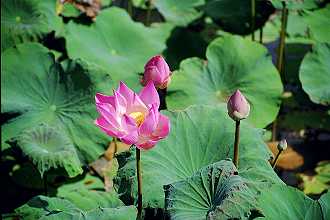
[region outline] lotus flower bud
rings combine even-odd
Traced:
[[[153,57],[147,62],[147,63],[144,68],[144,75],[142,80],[142,84],[145,85],[151,80],[154,84],[157,89],[158,88],[162,89],[167,88],[168,84],[170,83],[171,77],[171,72],[168,65],[162,56],[158,55]]]
[[[229,98],[227,105],[228,113],[231,118],[236,121],[238,121],[247,118],[249,114],[250,110],[250,106],[248,102],[244,96],[243,96],[239,90],[236,90],[233,95]]]
[[[287,148],[287,144],[286,139],[282,139],[281,142],[280,140],[277,146],[278,150],[281,151],[288,149]]]

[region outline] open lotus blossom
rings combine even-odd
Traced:
[[[171,72],[168,65],[162,56],[158,55],[153,57],[147,62],[147,63],[144,68],[144,75],[142,80],[142,84],[145,85],[150,81],[152,81],[157,88],[163,89],[167,87],[170,82],[171,78]]]
[[[100,113],[100,117],[96,119],[95,123],[108,135],[119,138],[123,142],[127,144],[134,144],[140,149],[150,149],[161,139],[165,138],[169,134],[170,126],[169,119],[165,116],[158,112],[158,110],[160,103],[159,97],[154,84],[150,82],[137,94],[130,89],[122,82],[120,82],[119,88],[115,91],[113,96],[108,96],[98,93],[95,95],[97,111]]]
[[[236,121],[238,121],[247,118],[249,114],[250,110],[250,106],[248,102],[242,93],[238,90],[237,89],[229,99],[227,105],[228,113],[231,118]]]

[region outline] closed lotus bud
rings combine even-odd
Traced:
[[[142,80],[142,84],[146,86],[149,81],[152,81],[154,84],[157,89],[158,88],[162,89],[167,88],[168,84],[170,83],[171,77],[171,72],[168,65],[162,56],[158,55],[153,57],[147,62],[147,63],[144,68],[144,75]]]
[[[278,150],[281,151],[288,149],[287,148],[287,144],[286,139],[282,139],[281,142],[280,140],[277,146]]]
[[[243,96],[239,90],[236,90],[233,95],[229,98],[227,105],[228,113],[231,118],[236,121],[238,121],[247,118],[249,114],[250,110],[250,106],[248,102],[244,96]]]

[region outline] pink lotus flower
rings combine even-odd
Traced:
[[[250,106],[248,102],[238,89],[236,90],[233,95],[229,98],[227,105],[228,113],[231,118],[236,121],[238,121],[247,118],[249,114],[250,110]]]
[[[169,133],[170,127],[170,123],[168,118],[158,112],[160,102],[158,94],[152,82],[150,82],[137,94],[130,89],[121,81],[119,87],[112,97],[97,93],[95,97],[97,110],[100,114],[100,116],[95,122],[104,132],[110,136],[116,137],[126,144],[134,144],[140,149],[150,149],[161,139],[165,138]]]
[[[162,56],[158,55],[153,57],[147,62],[147,63],[144,68],[145,69],[144,74],[142,81],[141,81],[143,85],[145,85],[150,81],[154,82],[155,87],[162,89],[166,88],[170,82],[171,78],[171,72],[168,65]]]

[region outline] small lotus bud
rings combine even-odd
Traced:
[[[280,140],[277,146],[278,150],[281,151],[288,149],[287,148],[287,144],[286,139],[282,139],[281,142]]]
[[[231,118],[236,121],[238,121],[247,118],[249,114],[250,110],[250,106],[248,102],[244,96],[243,96],[239,90],[236,90],[233,94],[229,99],[227,105],[228,113]]]
[[[171,72],[168,65],[162,56],[158,55],[153,57],[147,62],[147,63],[144,68],[145,69],[143,78],[141,82],[144,86],[145,85],[150,81],[154,82],[155,87],[162,89],[167,88],[170,82],[171,78]]]

